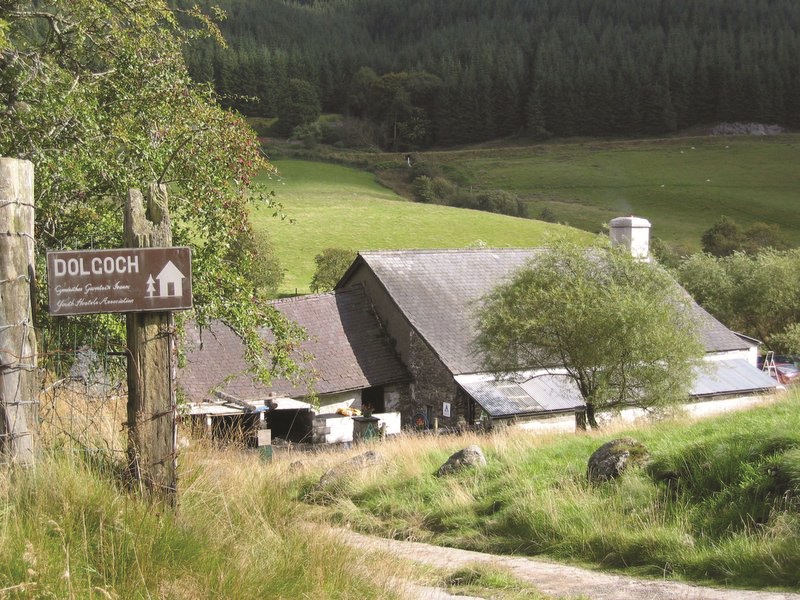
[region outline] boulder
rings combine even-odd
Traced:
[[[587,469],[587,477],[590,483],[598,483],[610,480],[620,476],[630,465],[638,466],[647,462],[649,454],[643,444],[631,438],[620,438],[608,442],[599,447],[589,458]]]
[[[377,452],[371,450],[353,457],[348,460],[333,467],[324,473],[315,487],[314,491],[319,492],[323,491],[361,470],[384,463],[384,459],[383,455]]]
[[[486,465],[487,461],[480,447],[476,445],[471,445],[450,456],[446,462],[438,469],[437,476],[440,476],[455,472],[470,467],[482,467]]]

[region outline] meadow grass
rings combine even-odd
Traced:
[[[450,573],[441,578],[441,582],[452,594],[488,598],[495,600],[546,600],[552,597],[541,594],[536,588],[517,579],[506,569],[486,565],[477,564],[465,566]]]
[[[88,452],[74,451],[60,437],[33,470],[0,469],[0,597],[117,598],[402,598],[404,581],[432,580],[413,566],[368,555],[337,540],[328,523],[381,535],[503,554],[539,555],[644,575],[749,587],[800,588],[800,392],[795,391],[759,408],[693,422],[681,419],[634,427],[612,424],[603,430],[585,435],[537,434],[502,427],[488,434],[471,433],[458,436],[408,436],[346,450],[323,448],[312,454],[285,449],[265,464],[252,452],[216,449],[197,441],[179,456],[179,510],[175,513],[142,499],[121,484],[119,465]],[[652,460],[612,482],[592,486],[586,479],[586,460],[600,444],[622,435],[636,438],[648,448]],[[532,591],[506,574],[481,568],[443,574],[432,583],[463,593],[485,593],[501,598],[525,597]],[[322,473],[369,448],[384,457],[379,468],[362,468],[315,494]],[[435,473],[448,456],[469,444],[480,444],[488,459],[487,467],[438,478]],[[75,416],[78,431],[112,432],[89,402],[91,428]],[[105,440],[109,450],[124,448],[124,440]],[[82,408],[77,398],[67,398],[70,412]],[[119,419],[112,402],[106,418]]]
[[[483,244],[495,247],[526,247],[540,245],[550,236],[563,235],[578,239],[589,239],[586,234],[573,229],[532,220],[442,206],[421,204],[406,201],[377,183],[371,173],[329,163],[289,160],[275,161],[280,174],[264,181],[276,191],[276,197],[293,221],[275,219],[269,210],[253,210],[252,217],[254,226],[268,232],[287,276],[280,289],[282,294],[307,293],[315,266],[313,257],[329,246],[357,250],[441,248],[459,248]]]
[[[785,134],[771,137],[735,136],[706,136],[632,140],[578,140],[554,141],[524,146],[494,145],[453,150],[414,153],[414,159],[420,168],[440,171],[450,179],[471,190],[500,189],[515,193],[528,204],[528,215],[535,216],[547,206],[559,221],[592,232],[597,231],[612,218],[632,214],[648,218],[653,225],[652,235],[694,250],[699,249],[701,234],[723,214],[746,226],[758,221],[778,224],[791,243],[800,245],[800,208],[795,200],[800,183],[800,134]],[[380,171],[392,170],[401,174],[406,169],[404,155],[330,151],[328,157]]]
[[[303,506],[294,501],[287,485],[287,464],[264,465],[252,453],[216,451],[201,445],[180,456],[180,507],[176,514],[148,502],[122,487],[115,473],[104,471],[82,459],[82,453],[66,453],[63,448],[42,457],[34,470],[0,469],[0,597],[213,599],[220,598],[398,598],[403,596],[383,579],[387,577],[405,579],[410,569],[403,565],[386,565],[376,573],[362,553],[336,541],[325,529],[306,526]]]
[[[654,576],[738,586],[800,588],[800,395],[796,392],[764,407],[693,423],[685,421],[665,422],[654,426],[568,437],[538,437],[526,432],[505,431],[485,436],[402,439],[381,447],[389,463],[381,474],[354,478],[338,498],[328,498],[324,513],[330,518],[368,532],[494,553],[540,555]],[[603,441],[622,436],[632,436],[644,443],[652,455],[648,466],[630,471],[617,481],[593,486],[586,479],[587,458]],[[447,477],[433,475],[450,454],[472,443],[480,444],[488,458],[488,467]]]

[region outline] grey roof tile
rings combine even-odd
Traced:
[[[276,301],[272,304],[286,317],[304,327],[310,340],[301,345],[302,351],[313,353],[314,358],[308,366],[316,375],[313,388],[319,395],[408,381],[408,374],[389,344],[388,340],[362,289],[356,287],[332,293],[304,296]],[[243,357],[244,346],[239,337],[224,323],[216,322],[202,333],[195,327],[187,328],[187,364],[179,373],[179,384],[191,400],[198,401],[208,398],[212,390],[218,390],[242,400],[257,401],[266,398],[269,394],[296,397],[308,395],[308,390],[303,384],[276,377],[268,387],[247,374],[248,366]]]
[[[450,250],[406,250],[362,252],[357,260],[363,260],[376,275],[412,325],[425,339],[453,374],[475,373],[482,370],[480,360],[474,349],[475,327],[473,316],[476,302],[541,252],[543,248],[511,249],[478,248]],[[719,352],[750,347],[746,343],[699,306],[692,303],[700,324],[699,334],[707,352]]]
[[[745,392],[754,393],[773,390],[778,386],[777,382],[768,375],[752,365],[746,359],[730,359],[726,360],[710,361],[695,370],[696,378],[691,392],[692,396],[698,397],[724,395],[740,395]]]

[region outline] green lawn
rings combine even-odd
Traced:
[[[534,220],[521,219],[475,211],[408,202],[376,183],[372,174],[332,164],[293,160],[282,160],[274,162],[281,174],[270,181],[285,210],[295,222],[275,220],[268,211],[256,211],[253,215],[254,225],[269,232],[286,273],[286,278],[281,289],[282,293],[307,292],[314,269],[314,256],[327,247],[351,248],[357,250],[422,248],[458,248],[482,243],[499,247],[522,247],[539,245],[551,234],[582,235],[575,230]]]

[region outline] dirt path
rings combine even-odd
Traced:
[[[516,577],[537,587],[541,592],[555,596],[583,596],[595,600],[787,600],[800,600],[800,594],[708,588],[670,581],[647,580],[606,573],[535,559],[495,555],[418,543],[365,536],[345,529],[336,530],[336,536],[358,548],[384,551],[402,558],[440,568],[455,570],[465,565],[479,563],[490,564],[507,569]],[[430,600],[454,597],[441,590],[413,585],[405,589],[415,598]]]

